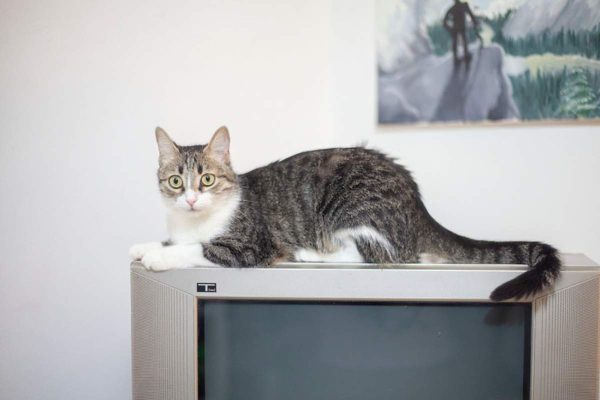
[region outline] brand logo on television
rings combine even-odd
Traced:
[[[197,292],[202,292],[206,293],[215,292],[217,291],[217,287],[216,283],[197,283]]]

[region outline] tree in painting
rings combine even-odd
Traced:
[[[472,122],[479,121],[566,119],[600,118],[600,2],[594,0],[377,0],[377,15],[378,108],[380,123]]]

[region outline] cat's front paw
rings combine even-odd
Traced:
[[[151,250],[144,255],[141,262],[146,269],[154,271],[161,271],[173,269],[186,268],[197,266],[209,266],[214,264],[204,258],[201,244],[192,244],[190,245],[173,245]]]
[[[168,256],[167,252],[163,251],[165,250],[161,248],[159,249],[154,249],[149,251],[141,258],[141,262],[147,270],[156,271],[163,271],[175,268],[176,267],[172,262]]]
[[[161,242],[147,242],[149,243],[144,243],[133,245],[129,250],[129,257],[133,260],[140,260],[150,251],[162,248],[163,246]]]

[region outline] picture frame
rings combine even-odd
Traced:
[[[377,53],[378,121],[380,125],[434,126],[439,124],[461,126],[468,124],[501,126],[561,124],[600,124],[600,5],[594,6],[587,0],[418,0],[377,0]]]

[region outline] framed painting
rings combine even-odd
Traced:
[[[378,119],[380,124],[415,124],[481,122],[599,121],[600,115],[600,1],[594,0],[377,0]]]

